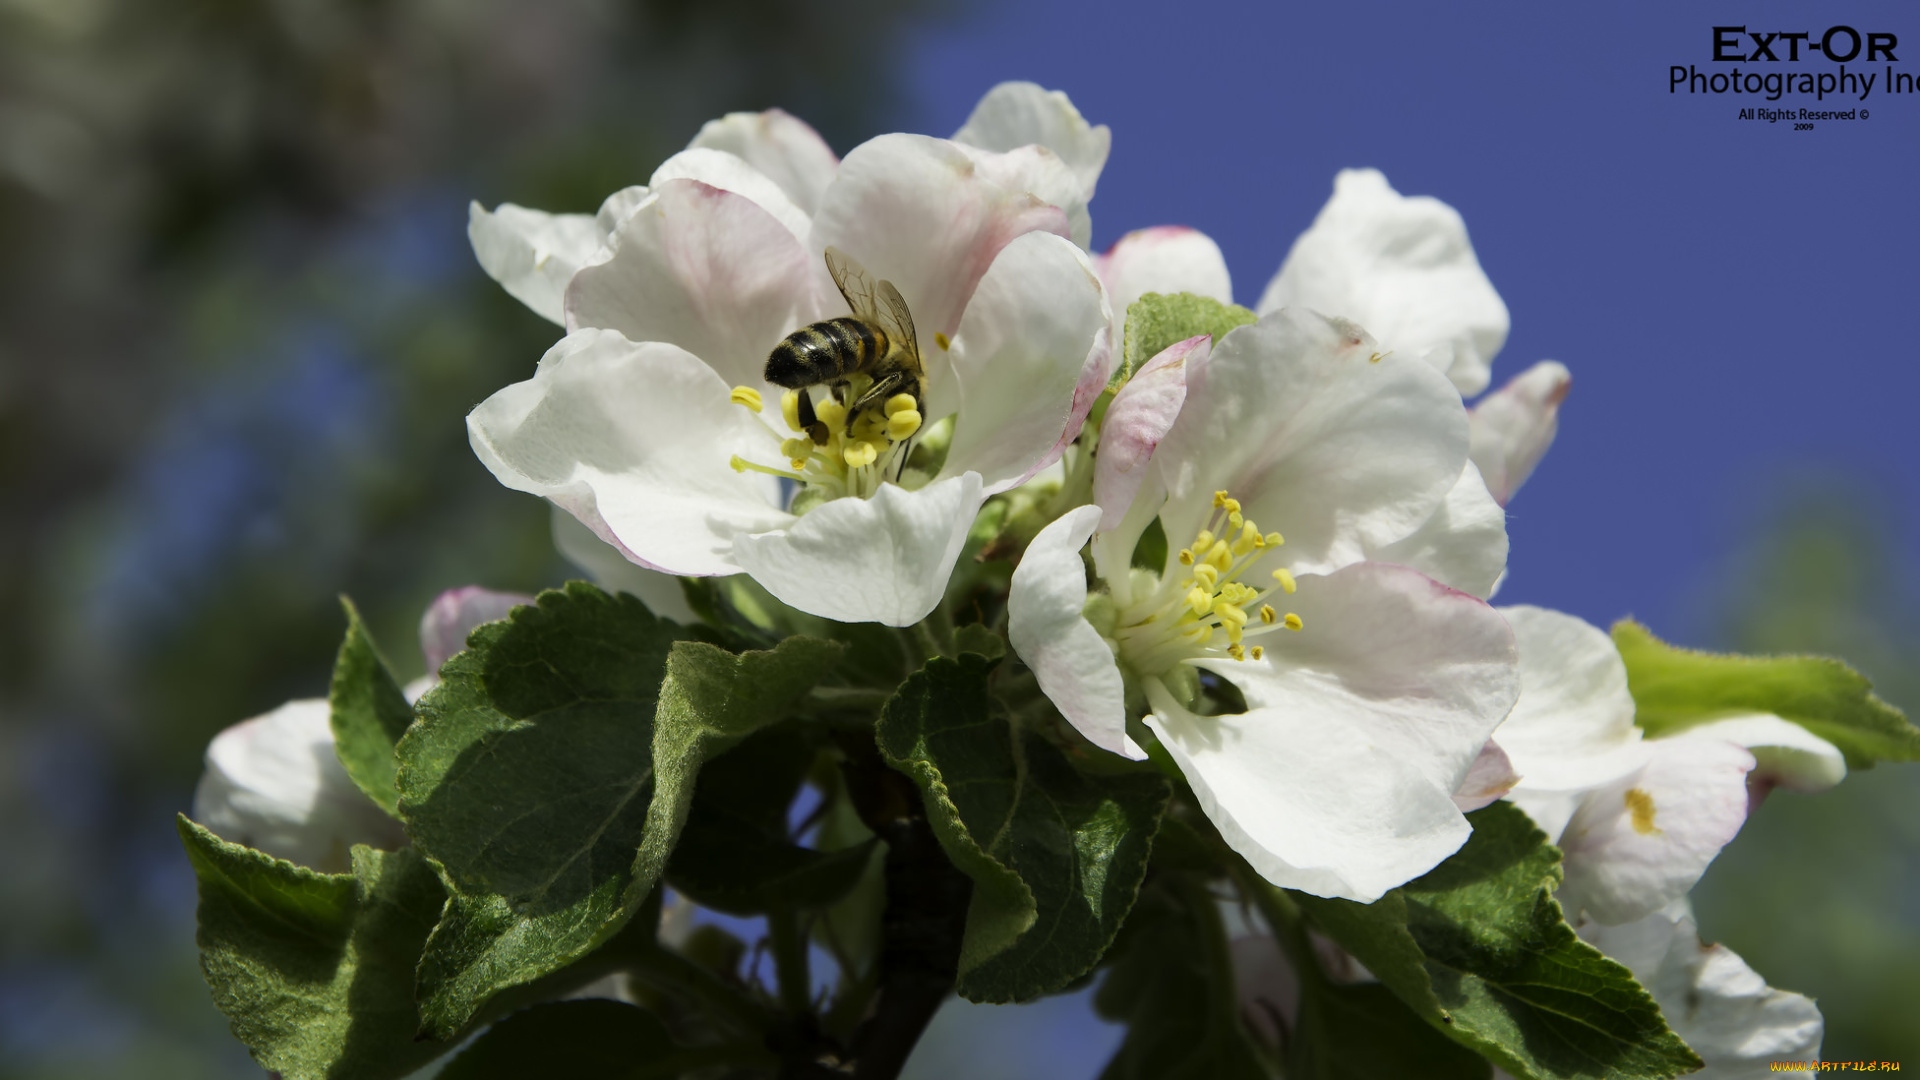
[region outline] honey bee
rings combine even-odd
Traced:
[[[764,370],[767,383],[799,391],[799,422],[815,443],[824,445],[829,437],[825,424],[819,421],[806,388],[827,383],[838,401],[846,406],[846,428],[849,433],[860,414],[903,392],[920,401],[924,374],[911,313],[896,287],[886,279],[876,282],[858,262],[834,246],[825,250],[825,263],[853,315],[815,322],[788,335],[771,351]],[[846,400],[851,378],[863,374],[871,380],[852,402]]]

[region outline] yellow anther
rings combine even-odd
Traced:
[[[1182,565],[1191,566],[1194,564],[1194,554],[1192,550],[1184,548],[1178,552],[1178,560]]]
[[[743,473],[748,471],[749,465],[742,457],[736,454],[731,457],[730,462],[732,469],[738,473]]]
[[[804,430],[800,423],[798,407],[800,392],[796,390],[789,390],[782,395],[781,404],[783,419],[791,431],[800,432]]]
[[[804,470],[807,464],[807,459],[801,458],[789,458],[790,465],[794,470],[799,471]]]
[[[1203,529],[1196,536],[1192,549],[1197,553],[1206,551],[1212,547],[1216,538],[1211,531]]]
[[[881,442],[887,426],[886,420],[871,412],[861,414],[854,424],[852,434],[856,440],[877,443]]]
[[[1285,543],[1284,538],[1278,531],[1265,534],[1263,538],[1264,546],[1279,546]]]
[[[1290,630],[1298,631],[1303,629],[1303,621],[1297,614],[1289,613],[1284,616],[1283,623]]]
[[[1277,619],[1277,612],[1272,606],[1263,604],[1258,611],[1262,622],[1269,625],[1275,623]]]
[[[849,443],[843,452],[843,459],[849,467],[858,468],[872,464],[878,457],[877,448],[870,442],[856,439]]]
[[[901,412],[917,409],[918,401],[913,395],[906,393],[901,393],[893,396],[884,404],[884,412],[890,417]]]
[[[1201,588],[1196,587],[1187,594],[1187,602],[1196,616],[1204,616],[1210,610],[1213,600],[1211,593]]]
[[[1228,584],[1220,590],[1222,597],[1229,603],[1239,606],[1243,606],[1258,598],[1259,593],[1243,583],[1233,582]]]
[[[1214,613],[1221,618],[1223,626],[1230,628],[1244,626],[1250,618],[1244,610],[1228,602],[1216,602],[1214,606]]]
[[[1245,651],[1242,645],[1238,644],[1233,644],[1228,648],[1228,653],[1231,658],[1237,661],[1242,661],[1246,659]]]
[[[951,345],[951,339],[945,334],[941,332],[936,332],[935,337],[936,344],[944,351],[950,349]]]
[[[804,438],[792,438],[781,442],[781,450],[789,459],[803,463],[812,454],[814,445],[810,439]]]
[[[1245,522],[1244,516],[1237,510],[1229,512],[1229,524],[1231,528],[1240,528]]]
[[[1263,659],[1264,651],[1261,646],[1254,646],[1251,650],[1251,658],[1256,661]]]
[[[1202,564],[1195,567],[1193,573],[1193,578],[1196,583],[1210,592],[1217,586],[1219,571],[1213,566],[1209,564]]]
[[[743,385],[733,387],[730,393],[730,402],[744,407],[757,414],[763,410],[764,404],[762,396],[758,390]]]
[[[1218,490],[1214,493],[1212,504],[1214,508],[1222,508],[1232,501],[1229,496],[1229,491],[1224,490]]]
[[[1274,571],[1272,575],[1286,594],[1292,595],[1296,590],[1297,583],[1293,575],[1287,569],[1279,569]]]
[[[895,441],[901,441],[913,435],[922,425],[922,415],[915,409],[904,409],[890,414],[887,424],[887,435]]]
[[[817,404],[815,408],[816,416],[831,430],[839,430],[847,416],[847,411],[844,405],[831,397]]]
[[[1257,528],[1249,522],[1244,524],[1241,534],[1234,542],[1232,546],[1232,551],[1235,556],[1244,556],[1256,548],[1265,546],[1263,539]]]
[[[1233,557],[1229,547],[1224,540],[1216,540],[1212,545],[1205,560],[1224,572],[1232,565]]]

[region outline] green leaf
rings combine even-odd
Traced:
[[[1456,1040],[1523,1080],[1604,1076],[1621,1080],[1666,1079],[1701,1067],[1700,1059],[1669,1029],[1652,997],[1620,966],[1577,937],[1551,893],[1560,881],[1559,852],[1518,808],[1500,802],[1469,816],[1475,830],[1461,850],[1427,875],[1393,891],[1371,905],[1293,894],[1298,903],[1329,936],[1349,951],[1417,1013]]]
[[[969,1000],[1000,1003],[1022,1001],[1063,988],[1095,967],[1132,907],[1170,791],[1164,778],[1149,772],[1096,777],[1079,773],[1058,749],[1032,733],[1015,734],[989,695],[988,679],[995,662],[969,652],[956,659],[936,658],[907,680],[885,707],[875,734],[889,764],[912,777],[922,789],[930,823],[948,856],[975,882],[961,952],[957,990]]]
[[[413,710],[374,643],[350,599],[341,598],[348,621],[347,633],[339,650],[329,691],[330,721],[337,756],[357,787],[391,815],[399,816],[396,783],[397,762],[395,747],[413,719]]]
[[[687,630],[651,615],[637,599],[575,582],[479,630],[442,671],[442,682],[420,702],[419,719],[399,745],[401,807],[416,845],[441,866],[451,894],[446,914],[429,941],[418,975],[426,1031],[447,1038],[499,991],[566,967],[618,932],[651,889],[679,832],[700,763],[778,713],[833,661],[839,647],[805,638],[790,639],[773,652],[735,654],[684,638]]]
[[[1127,1024],[1127,1035],[1101,1075],[1101,1080],[1264,1080],[1272,1074],[1265,1055],[1250,1036],[1240,1016],[1231,959],[1214,900],[1197,881],[1184,888],[1174,887],[1185,875],[1156,876],[1156,886],[1144,890],[1113,951],[1112,965],[1094,1000],[1100,1015]]]
[[[1006,640],[981,623],[971,623],[958,626],[954,632],[954,644],[956,653],[973,653],[991,661],[1003,659],[1007,651]]]
[[[837,851],[817,851],[791,841],[786,817],[816,754],[802,726],[790,722],[756,733],[702,769],[688,818],[667,868],[668,882],[702,906],[737,915],[829,906],[843,897],[859,882],[873,856],[875,841]]]
[[[1613,639],[1625,662],[1638,723],[1649,735],[1658,736],[1733,715],[1768,712],[1800,725],[1841,749],[1851,769],[1867,768],[1877,761],[1920,761],[1920,732],[1898,710],[1873,694],[1870,681],[1839,660],[1806,656],[1755,657],[1698,652],[1666,645],[1635,621],[1623,619],[1612,627]]]
[[[662,1021],[646,1010],[617,1000],[587,999],[541,1004],[513,1015],[490,1028],[438,1073],[436,1080],[524,1080],[529,1077],[583,1078],[600,1077],[636,1080],[677,1077],[688,1072],[726,1064],[773,1064],[775,1058],[759,1045],[731,1044],[690,1048],[675,1043]]]
[[[289,1079],[330,1078],[365,1080],[404,1076],[451,1047],[443,1043],[414,1041],[419,1024],[414,1001],[414,968],[445,897],[434,870],[414,851],[383,852],[362,846],[353,848],[351,874],[325,875],[221,839],[182,816],[178,828],[200,886],[198,942],[204,971],[216,1003],[260,1065]]]
[[[1323,982],[1302,988],[1300,1011],[1289,1044],[1288,1080],[1386,1080],[1399,1077],[1418,1077],[1422,1080],[1489,1080],[1492,1064],[1423,1021],[1387,987],[1381,984],[1333,985]]]
[[[1109,389],[1116,389],[1135,371],[1160,352],[1182,340],[1202,334],[1212,335],[1215,341],[1234,328],[1256,322],[1259,317],[1249,309],[1189,293],[1170,294],[1148,293],[1132,303],[1127,311],[1122,364],[1110,383]]]

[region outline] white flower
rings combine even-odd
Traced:
[[[1521,779],[1509,795],[1565,853],[1565,880],[1558,895],[1569,914],[1612,926],[1643,919],[1685,896],[1745,821],[1755,798],[1777,784],[1803,791],[1824,790],[1845,777],[1844,759],[1835,747],[1797,725],[1773,715],[1741,715],[1687,728],[1662,738],[1644,740],[1635,720],[1624,664],[1608,635],[1571,615],[1519,605],[1502,609],[1519,645],[1520,698],[1495,735]]]
[[[1489,585],[1505,555],[1504,534],[1431,535],[1407,551],[1415,566],[1370,561],[1431,525],[1467,468],[1468,421],[1454,388],[1433,368],[1410,357],[1386,356],[1352,323],[1285,310],[1234,331],[1211,350],[1203,337],[1179,343],[1153,359],[1117,394],[1103,422],[1094,478],[1097,505],[1074,510],[1039,533],[1015,573],[1008,612],[1011,642],[1064,716],[1090,741],[1112,752],[1140,756],[1126,732],[1128,686],[1145,698],[1149,726],[1176,761],[1220,833],[1270,882],[1319,894],[1368,901],[1435,866],[1464,842],[1470,828],[1452,799],[1518,691],[1511,633],[1491,607],[1424,574],[1491,562]],[[1233,682],[1250,706],[1243,715],[1201,716],[1192,712],[1197,668]],[[1157,518],[1172,550],[1158,571],[1129,569],[1137,542]],[[1090,538],[1101,593],[1090,604],[1079,550]]]
[[[638,566],[680,575],[750,574],[779,599],[806,612],[842,620],[912,624],[936,605],[976,511],[986,497],[1017,485],[1059,457],[1106,381],[1111,354],[1105,294],[1085,254],[1068,239],[1070,213],[1055,200],[1082,205],[1098,162],[1070,164],[1041,145],[1023,145],[1001,153],[914,135],[882,135],[835,164],[807,154],[788,117],[775,124],[785,156],[761,150],[750,122],[731,118],[725,133],[676,156],[595,223],[608,225],[604,246],[582,258],[564,293],[563,314],[570,333],[543,358],[535,377],[496,393],[468,418],[474,450],[505,485],[547,497]],[[796,395],[764,381],[768,354],[789,332],[847,311],[821,256],[837,247],[876,279],[894,283],[911,312],[925,369],[922,398],[893,399],[851,418],[824,396],[817,404],[827,442],[802,434]],[[749,162],[773,157],[786,164],[789,179],[778,183]],[[921,442],[945,448],[922,468],[908,456]],[[980,121],[975,132],[1005,136],[1018,125]],[[803,487],[790,505],[781,478]]]
[[[220,732],[210,743],[193,802],[193,818],[220,837],[323,872],[336,873],[348,870],[350,848],[357,843],[392,850],[407,842],[401,826],[356,786],[336,755],[328,700],[300,699]],[[482,623],[505,617],[512,607],[533,601],[532,597],[470,587],[443,592],[424,613],[420,629],[421,643],[430,674],[463,645],[469,632]],[[407,688],[409,699],[416,698],[436,680],[432,674]]]
[[[1589,922],[1578,929],[1584,939],[1629,968],[1636,979],[1653,994],[1671,1028],[1705,1061],[1704,1069],[1688,1075],[1705,1080],[1753,1080],[1776,1073],[1775,1062],[1818,1062],[1824,1021],[1814,1002],[1802,995],[1769,987],[1738,955],[1723,945],[1702,945],[1688,902],[1682,898],[1635,922],[1615,927]]]

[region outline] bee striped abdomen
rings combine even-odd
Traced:
[[[888,351],[888,341],[882,331],[860,319],[844,317],[814,323],[790,334],[773,349],[766,364],[765,375],[767,381],[776,385],[796,389],[836,380],[870,367]]]

